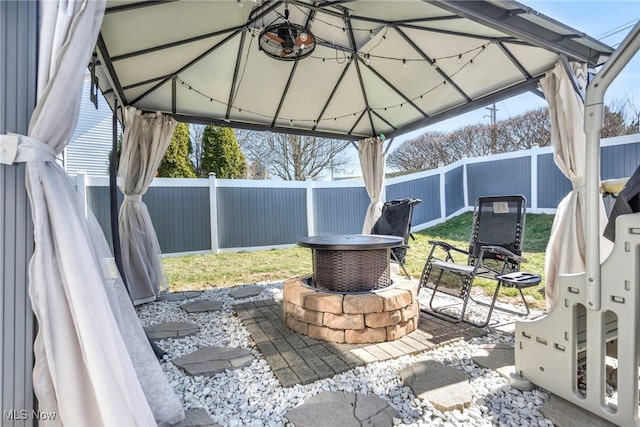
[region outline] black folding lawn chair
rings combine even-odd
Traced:
[[[391,259],[399,264],[406,276],[411,279],[404,265],[406,260],[406,252],[409,247],[408,242],[409,237],[414,238],[411,232],[411,224],[414,206],[422,202],[420,199],[405,198],[405,199],[392,200],[384,203],[381,215],[372,228],[371,234],[385,235],[403,237],[403,245],[391,249]]]
[[[513,287],[518,290],[526,311],[522,312],[501,308],[502,310],[516,314],[526,315],[530,312],[521,289],[539,284],[540,276],[520,272],[520,263],[526,261],[521,256],[525,226],[526,202],[524,196],[518,195],[481,197],[477,199],[474,212],[473,231],[468,250],[457,248],[443,241],[430,241],[432,248],[420,278],[419,289],[428,288],[433,291],[429,303],[429,313],[449,321],[458,322],[463,321],[482,327],[487,325],[496,302],[500,286]],[[476,278],[488,279],[497,283],[491,303],[485,303],[474,300],[476,303],[489,306],[489,312],[484,322],[476,322],[464,317]],[[459,309],[448,302],[442,305],[443,294],[460,299],[463,306]],[[465,258],[466,264],[456,262],[455,258]],[[440,304],[433,303],[437,298]]]

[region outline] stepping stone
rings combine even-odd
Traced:
[[[441,363],[434,360],[428,360],[412,364],[408,367],[401,370],[399,374],[403,381],[404,385],[410,387],[416,397],[430,401],[439,411],[449,411],[457,409],[461,411],[472,403],[472,390],[469,383],[469,378],[467,374],[453,367]]]
[[[491,369],[497,372],[502,376],[510,380],[511,373],[515,373],[515,355],[513,347],[503,344],[485,344],[487,345],[480,346],[477,352],[472,355],[472,359],[479,367]]]
[[[198,333],[200,330],[199,326],[193,323],[185,322],[166,322],[146,327],[144,329],[151,340],[152,339],[179,338],[184,337]]]
[[[236,369],[243,368],[251,364],[254,359],[254,357],[250,350],[237,347],[231,348],[211,347],[207,347],[183,356],[173,359],[173,364],[185,370],[188,374],[193,376],[204,375],[210,376],[228,369]]]
[[[542,405],[541,410],[544,416],[553,422],[555,426],[562,427],[578,426],[585,427],[605,427],[614,426],[616,425],[557,396],[552,395],[550,399]]]
[[[221,427],[220,425],[215,423],[208,413],[204,408],[193,408],[185,411],[185,420],[173,426],[174,427]]]
[[[328,426],[353,427],[369,426],[376,427],[387,427],[393,425],[393,417],[397,415],[397,411],[390,407],[387,402],[375,396],[361,394],[324,391],[309,399],[302,405],[287,411],[284,415],[288,421],[297,426],[314,427]]]
[[[199,296],[203,292],[199,291],[183,291],[181,292],[174,292],[163,294],[157,297],[157,301],[181,301]]]
[[[189,313],[194,313],[207,312],[218,311],[222,308],[223,304],[219,301],[207,300],[199,300],[189,303],[184,304],[180,307]]]
[[[229,291],[229,295],[235,299],[239,299],[251,297],[261,295],[263,288],[258,286],[249,286],[243,287],[235,288]]]

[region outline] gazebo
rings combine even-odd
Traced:
[[[96,424],[125,424],[172,423],[182,414],[163,379],[140,327],[135,327],[134,310],[96,222],[75,204],[74,188],[55,160],[76,124],[83,75],[88,64],[95,90],[100,90],[125,128],[121,190],[126,194],[121,216],[123,246],[139,256],[125,253],[124,272],[134,293],[141,287],[140,301],[161,290],[155,268],[153,229],[142,199],[177,121],[322,136],[357,141],[367,189],[371,200],[364,228],[379,214],[384,164],[383,143],[393,137],[530,90],[550,100],[552,116],[573,130],[557,132],[554,143],[561,148],[577,199],[586,195],[587,235],[585,286],[592,310],[599,310],[600,293],[598,172],[598,127],[603,115],[602,97],[611,78],[638,48],[638,25],[619,51],[514,1],[364,1],[241,0],[156,2],[124,1],[1,2],[0,94],[0,198],[3,203],[1,245],[3,285],[2,385],[2,408],[35,408],[34,390],[41,410],[57,412],[61,423]],[[586,94],[587,149],[582,124],[587,74],[604,64],[604,71],[598,74]],[[575,151],[588,155],[584,167],[573,170]],[[615,422],[628,419],[629,413],[598,413]],[[146,229],[145,237],[136,234],[135,229]]]

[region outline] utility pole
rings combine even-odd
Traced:
[[[483,116],[490,118],[490,139],[491,137],[490,146],[490,154],[496,154],[497,148],[497,125],[496,127],[497,118],[496,113],[498,111],[494,102],[491,107],[485,107],[485,109],[489,110],[490,114]]]

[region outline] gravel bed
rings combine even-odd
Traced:
[[[479,346],[490,343],[501,343],[513,346],[513,338],[506,335],[492,334],[467,341],[460,341],[412,356],[405,356],[392,360],[368,364],[310,384],[283,388],[260,353],[252,347],[250,336],[231,307],[240,302],[282,298],[282,283],[266,283],[260,296],[238,300],[229,297],[227,288],[208,290],[195,299],[210,299],[222,301],[223,307],[219,312],[190,314],[179,308],[184,302],[156,302],[139,306],[137,310],[143,326],[168,321],[189,321],[199,325],[202,332],[185,338],[159,340],[157,344],[175,358],[207,346],[227,346],[251,349],[257,358],[246,368],[220,373],[211,377],[189,377],[168,359],[161,366],[174,390],[180,398],[185,409],[205,408],[216,423],[225,426],[290,426],[283,414],[301,404],[308,398],[322,391],[355,392],[377,396],[389,402],[399,413],[393,425],[406,426],[553,426],[552,422],[543,416],[539,408],[550,397],[547,393],[537,390],[522,392],[511,387],[508,380],[489,369],[481,368],[473,363],[471,356]],[[440,412],[428,401],[415,397],[411,390],[403,385],[398,372],[414,362],[433,359],[461,370],[469,375],[474,401],[470,407],[462,411]]]

